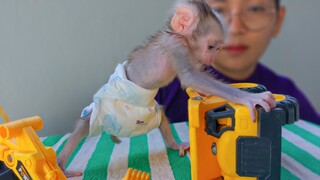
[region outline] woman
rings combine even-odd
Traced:
[[[209,5],[218,12],[225,21],[227,26],[227,31],[225,45],[221,52],[216,59],[212,67],[205,67],[205,70],[210,72],[215,77],[227,83],[251,82],[264,85],[270,91],[274,93],[289,95],[293,96],[298,100],[300,107],[300,118],[315,123],[320,124],[320,117],[302,91],[296,86],[292,80],[287,77],[277,74],[270,69],[259,62],[259,60],[267,48],[271,39],[277,35],[280,31],[285,14],[285,7],[281,6],[279,0],[205,0]],[[183,88],[182,90],[179,80],[175,79],[171,84],[164,88],[160,89],[156,97],[157,102],[165,106],[167,118],[172,122],[179,122],[188,120],[187,104],[188,96]]]

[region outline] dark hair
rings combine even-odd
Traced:
[[[277,11],[279,9],[280,5],[280,0],[275,0],[275,4]],[[206,1],[204,0],[195,0],[198,1]]]
[[[278,10],[280,6],[280,0],[275,0],[276,9]]]
[[[276,10],[279,10],[280,4],[280,0],[275,0],[275,4]],[[194,0],[200,2],[198,1],[202,2],[200,1],[206,1],[204,0]]]

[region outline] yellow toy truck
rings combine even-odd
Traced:
[[[0,105],[0,115],[2,115],[3,119],[6,123],[0,125],[0,179],[9,180],[65,180],[66,178],[61,170],[56,163],[56,154],[51,147],[45,147],[34,130],[40,130],[43,125],[42,119],[38,116],[23,119],[10,122],[8,117]]]
[[[194,90],[189,88],[187,92],[190,98],[188,104],[190,138],[191,170],[192,180],[209,180],[213,179],[236,180],[275,179],[280,179],[281,161],[281,133],[282,125],[292,123],[298,120],[299,114],[299,107],[296,99],[292,97],[278,94],[273,94],[276,100],[276,107],[269,112],[265,112],[263,108],[259,107],[256,108],[256,122],[251,121],[249,110],[246,106],[230,102],[220,97],[216,96],[206,97],[201,95]],[[231,86],[254,93],[266,91],[266,88],[260,85],[249,83],[240,83],[236,84],[231,84]]]

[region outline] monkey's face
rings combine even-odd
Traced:
[[[212,19],[207,21],[205,26],[199,27],[205,29],[198,37],[194,38],[192,38],[189,42],[191,51],[195,59],[199,62],[206,65],[212,65],[217,55],[217,54],[220,50],[223,43],[224,38],[223,31],[219,23],[215,20]]]

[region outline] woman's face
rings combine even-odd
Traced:
[[[226,75],[230,72],[246,73],[254,70],[257,63],[267,47],[270,41],[279,31],[281,27],[283,18],[285,11],[284,7],[282,7],[277,11],[274,1],[270,0],[207,0],[207,3],[220,14],[227,26],[225,42],[221,52],[217,57],[213,65],[217,70]]]

